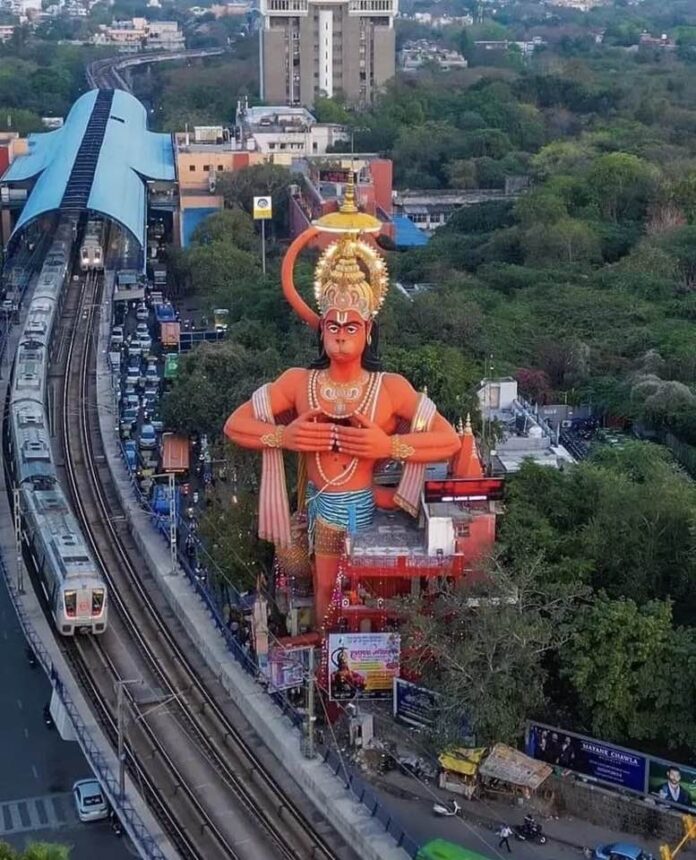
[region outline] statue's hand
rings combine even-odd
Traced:
[[[285,427],[282,437],[282,448],[297,452],[324,452],[332,449],[335,441],[335,430],[331,424],[320,422],[316,420],[322,413],[320,409],[308,411],[298,416],[295,420]]]
[[[340,451],[354,457],[365,459],[384,459],[389,457],[391,453],[391,440],[389,435],[380,427],[368,418],[360,413],[356,413],[352,416],[358,422],[360,426],[337,427],[336,434]]]

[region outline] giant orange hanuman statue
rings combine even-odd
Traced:
[[[324,217],[293,241],[281,267],[283,292],[297,314],[321,335],[321,354],[310,368],[293,368],[259,389],[226,420],[225,434],[238,445],[263,452],[259,516],[259,536],[273,542],[279,550],[291,546],[291,527],[282,451],[293,451],[303,458],[308,481],[305,494],[313,564],[315,620],[318,629],[323,629],[347,535],[369,527],[376,507],[399,507],[416,516],[427,463],[449,460],[460,447],[459,436],[424,393],[419,393],[400,375],[382,372],[376,349],[377,330],[375,320],[388,288],[388,275],[383,257],[359,234],[379,230],[380,222],[356,210],[351,184],[340,211]],[[298,294],[293,279],[294,263],[300,251],[322,230],[340,234],[323,254],[315,270],[315,294],[320,314],[315,313]],[[390,459],[404,464],[397,490],[373,485],[374,463]],[[279,424],[277,417],[294,416],[290,423]]]

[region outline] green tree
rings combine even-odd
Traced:
[[[70,856],[70,849],[68,846],[56,843],[34,842],[28,844],[24,850],[20,851],[4,842],[0,842],[0,860],[69,860]]]
[[[191,240],[193,244],[207,245],[218,242],[229,243],[244,251],[258,253],[258,239],[255,232],[252,218],[244,211],[238,208],[232,208],[210,216],[203,221],[194,231]]]
[[[639,607],[632,599],[612,600],[601,596],[579,613],[576,629],[562,656],[563,673],[573,685],[585,719],[593,734],[613,740],[652,740],[664,745],[696,744],[696,734],[692,722],[684,718],[696,701],[696,641],[692,633],[672,627],[672,610],[669,602],[653,601]]]
[[[643,216],[655,191],[657,180],[657,170],[637,156],[623,152],[613,152],[599,157],[593,162],[587,177],[587,182],[603,216],[611,221],[634,220]]]
[[[220,175],[218,185],[218,190],[224,198],[226,206],[230,208],[239,207],[251,216],[253,212],[253,196],[271,196],[273,201],[273,222],[277,229],[283,229],[287,216],[289,196],[289,186],[294,182],[300,181],[287,168],[270,163],[263,163]]]
[[[546,675],[543,658],[562,645],[570,633],[567,624],[571,610],[583,590],[575,586],[542,585],[547,580],[538,557],[518,570],[495,565],[478,587],[465,588],[446,585],[425,603],[414,599],[406,601],[404,611],[406,620],[402,631],[409,649],[413,648],[412,667],[428,678],[428,685],[441,695],[436,738],[439,748],[449,743],[461,742],[462,723],[469,725],[478,745],[487,745],[497,741],[516,743],[521,736],[525,721],[543,706]]]

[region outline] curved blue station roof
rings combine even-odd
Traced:
[[[1,178],[3,183],[37,179],[13,232],[13,236],[34,219],[53,210],[73,211],[93,210],[120,224],[144,247],[146,223],[146,197],[145,180],[173,181],[175,177],[174,153],[170,135],[147,132],[147,113],[142,103],[123,90],[91,90],[74,103],[63,126],[56,131],[29,135],[28,154],[17,158]]]

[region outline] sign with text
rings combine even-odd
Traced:
[[[398,721],[418,728],[431,729],[436,721],[438,695],[433,691],[400,678],[393,678],[393,715]]]
[[[255,196],[253,199],[253,218],[256,220],[267,220],[272,218],[272,198],[269,196]]]
[[[648,770],[648,757],[634,751],[593,739],[588,737],[541,724],[531,723],[528,727],[526,739],[526,754],[533,758],[586,776],[606,784],[619,787],[641,793],[645,793]]]
[[[392,695],[393,679],[400,674],[400,635],[391,633],[342,633],[329,635],[328,640],[329,662],[329,696],[331,701],[349,701],[356,698],[388,698]]]

